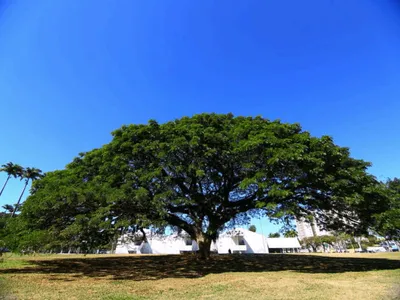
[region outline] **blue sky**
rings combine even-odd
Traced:
[[[381,179],[400,175],[399,147],[400,77],[400,6],[389,0],[350,0],[268,1],[258,0],[202,1],[170,0],[138,1],[134,0],[38,1],[0,0],[0,144],[0,164],[10,161],[48,171],[62,168],[80,152],[92,149],[110,141],[110,132],[124,124],[143,123],[152,118],[162,122],[188,115],[204,112],[233,113],[237,115],[258,115],[287,122],[298,122],[315,136],[330,134],[339,145],[350,147],[352,155],[373,162],[372,173]],[[1,205],[15,202],[23,183],[13,180],[0,201]],[[0,185],[6,177],[0,174]]]

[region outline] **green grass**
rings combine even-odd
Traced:
[[[3,290],[3,294],[16,299],[106,299],[110,300],[141,299],[232,299],[237,298],[258,299],[400,299],[400,253],[386,253],[384,254],[342,254],[308,255],[304,254],[284,255],[275,254],[265,255],[226,255],[214,256],[210,261],[204,262],[193,256],[135,256],[91,255],[86,257],[79,255],[16,257],[7,258],[0,265],[0,286]]]

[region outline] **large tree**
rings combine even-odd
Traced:
[[[187,117],[163,124],[151,121],[146,125],[134,125],[124,126],[113,133],[113,140],[101,148],[82,154],[69,165],[66,170],[51,176],[60,176],[58,182],[47,177],[34,183],[33,194],[26,202],[22,210],[22,216],[30,216],[30,220],[40,220],[42,227],[47,219],[49,226],[54,226],[54,207],[64,206],[70,209],[59,210],[61,223],[64,231],[76,223],[89,225],[91,215],[98,216],[98,222],[106,222],[113,227],[120,221],[125,224],[168,224],[185,230],[198,244],[201,257],[208,257],[211,243],[225,227],[243,221],[252,213],[261,213],[273,219],[290,223],[294,217],[302,217],[317,213],[323,226],[336,228],[355,227],[365,229],[362,216],[367,216],[364,198],[369,197],[369,206],[380,200],[366,193],[366,188],[373,194],[376,180],[365,172],[370,163],[350,157],[349,150],[335,145],[329,136],[313,137],[297,124],[287,124],[258,117],[236,117],[232,115],[202,114],[191,118]],[[64,178],[72,178],[78,188],[63,186]],[[80,211],[81,201],[86,203]],[[58,186],[55,190],[50,186]]]

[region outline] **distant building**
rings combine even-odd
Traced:
[[[229,253],[229,249],[233,253],[269,253],[268,248],[268,244],[267,239],[264,235],[240,228],[236,228],[238,229],[233,229],[221,234],[217,240],[216,245],[216,251],[220,254]]]
[[[309,222],[307,221],[303,218],[299,219],[296,219],[296,227],[298,235],[299,240],[306,238],[315,236],[330,235],[330,232],[322,229],[318,226],[318,220],[315,219],[317,218],[313,218],[314,220],[313,222]]]
[[[297,252],[299,251],[301,247],[299,243],[299,241],[297,237],[293,238],[267,238],[267,242],[269,251],[269,253],[292,253]]]
[[[355,229],[359,224],[358,217],[354,212],[348,211],[342,211],[340,214],[328,211],[324,211],[319,213],[315,212],[312,221],[308,221],[304,218],[296,219],[296,226],[299,240],[306,238],[315,236],[332,235],[333,231],[323,229],[322,223],[326,224],[335,225],[334,227],[337,227],[336,232],[344,232]]]
[[[297,238],[268,238],[263,235],[241,228],[233,229],[221,234],[217,240],[211,244],[210,250],[219,254],[238,253],[262,253],[277,252],[281,253],[296,252],[301,248]],[[143,241],[143,237],[141,233],[129,234],[122,236],[118,242],[115,253],[120,254],[178,254],[188,252],[193,252],[199,250],[196,241],[191,240],[190,236],[186,233],[176,233],[166,236],[167,235],[152,234],[146,231],[147,242]]]

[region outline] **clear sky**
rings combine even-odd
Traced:
[[[400,5],[394,0],[347,0],[272,1],[206,0],[198,1],[176,0],[120,0],[50,1],[0,0],[0,164],[10,161],[48,171],[62,168],[80,152],[92,149],[110,141],[110,132],[124,124],[143,123],[152,118],[162,122],[188,115],[204,112],[233,113],[237,115],[258,115],[287,122],[298,122],[315,136],[330,134],[339,145],[350,147],[352,155],[373,162],[370,172],[382,179],[400,175],[399,147],[400,77]],[[0,199],[0,204],[15,203],[23,184],[14,180]],[[0,185],[6,176],[0,174]]]

